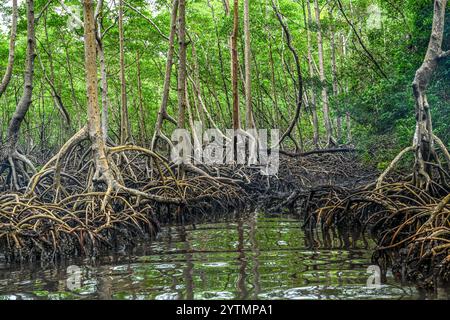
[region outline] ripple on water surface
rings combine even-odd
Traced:
[[[386,283],[378,287],[367,286],[372,244],[364,235],[353,233],[335,235],[324,242],[322,237],[312,236],[304,232],[299,221],[282,216],[270,217],[261,214],[226,222],[221,222],[182,227],[178,226],[164,228],[156,241],[140,247],[132,257],[106,257],[100,262],[93,263],[88,261],[73,262],[78,268],[68,272],[67,266],[49,267],[32,266],[12,267],[0,265],[0,299],[408,299],[423,298],[412,286],[401,286],[389,275]],[[449,298],[447,292],[443,298]]]

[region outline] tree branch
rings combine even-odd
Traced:
[[[84,24],[78,16],[76,16],[64,2],[64,0],[59,0],[59,2],[62,7],[75,21],[75,22],[81,26],[85,25]]]
[[[292,41],[290,33],[287,25],[283,22],[283,18],[273,0],[272,1],[272,6],[275,13],[280,24],[283,29],[286,39],[288,47],[292,54],[293,54],[296,66],[297,75],[298,79],[298,90],[297,105],[294,117],[287,130],[283,134],[280,139],[277,145],[280,145],[286,137],[290,137],[291,133],[298,121],[300,116],[300,112],[303,100],[303,79],[302,77],[300,63],[298,55],[295,49],[292,45]]]
[[[444,59],[450,56],[450,50],[446,51],[443,51],[438,57],[438,59]]]
[[[169,38],[164,34],[162,32],[159,28],[151,19],[146,16],[140,11],[136,8],[131,5],[127,2],[124,2],[124,4],[135,12],[148,22],[157,30],[161,37],[162,37],[166,40],[169,41]]]

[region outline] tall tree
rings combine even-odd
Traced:
[[[142,91],[141,69],[141,65],[140,63],[141,57],[138,51],[136,54],[137,82],[138,98],[138,111],[140,143],[141,146],[145,146],[147,136],[147,132],[145,122],[146,115],[145,117],[144,103]]]
[[[102,99],[101,97],[102,104],[102,108],[101,117],[103,135],[105,142],[108,136],[108,111],[109,107],[108,90],[108,83],[106,65],[104,50],[103,45],[103,40],[104,36],[103,31],[103,0],[99,0],[95,12],[95,17],[97,21],[97,44],[98,56],[100,64],[101,82],[101,87]]]
[[[230,7],[229,0],[222,0],[224,8],[225,14],[228,16],[230,12]]]
[[[333,14],[333,8],[329,7],[330,27],[329,29],[330,33],[330,40],[331,56],[332,76],[332,80],[333,96],[336,98],[339,93],[338,78],[337,74],[336,53],[336,47],[335,34]],[[342,137],[342,121],[341,114],[339,108],[336,111],[336,130],[338,143]]]
[[[413,141],[413,146],[415,153],[415,160],[414,183],[421,188],[428,188],[430,181],[432,167],[429,163],[436,158],[434,147],[434,141],[438,142],[442,146],[442,142],[433,134],[433,130],[431,116],[431,110],[428,101],[426,92],[431,80],[440,60],[450,55],[450,51],[442,52],[442,46],[444,34],[444,29],[445,15],[447,0],[434,0],[434,11],[432,29],[427,51],[422,64],[416,72],[412,86],[415,100],[416,128]],[[442,147],[444,153],[448,155],[445,151],[445,147]]]
[[[121,144],[125,144],[130,142],[131,138],[130,125],[129,120],[127,103],[126,82],[125,70],[124,41],[123,13],[124,2],[123,0],[119,0],[119,40],[120,62],[120,72],[121,94],[121,113],[120,140]]]
[[[220,39],[220,35],[218,26],[218,22],[216,18],[214,7],[211,3],[211,1],[207,0],[207,4],[211,10],[212,20],[214,24],[218,54],[220,71],[220,76],[222,81],[224,93],[225,95],[226,105],[228,109],[228,111],[231,115],[231,105],[229,96],[229,92],[227,82],[228,81],[226,75],[224,65],[223,51]],[[226,7],[229,11],[229,7],[225,6],[225,9]],[[227,10],[226,12],[227,16],[229,13]]]
[[[283,30],[289,50],[292,54],[294,58],[297,76],[297,79],[293,81],[294,86],[298,93],[296,97],[296,107],[294,115],[288,127],[281,137],[277,145],[281,144],[288,136],[294,143],[296,147],[296,152],[300,149],[296,139],[293,138],[292,133],[293,130],[298,123],[301,113],[301,109],[303,102],[303,79],[299,57],[297,52],[292,43],[292,37],[288,28],[288,27],[284,21],[282,16],[275,4],[274,0],[272,0],[272,7],[279,22]]]
[[[84,34],[85,56],[86,82],[87,96],[88,134],[92,144],[91,148],[93,152],[93,156],[95,163],[95,168],[94,181],[103,181],[108,183],[113,180],[107,156],[106,145],[103,135],[100,111],[98,100],[97,55],[97,47],[95,29],[96,31],[93,0],[83,0],[84,14]]]
[[[332,134],[332,126],[329,108],[328,91],[325,74],[324,59],[323,41],[322,34],[320,16],[320,9],[319,5],[318,0],[314,0],[315,11],[315,15],[317,28],[317,43],[318,47],[319,67],[319,74],[321,83],[322,91],[322,106],[324,123],[326,131],[326,137],[328,146],[335,144]]]
[[[316,148],[320,147],[319,146],[319,138],[320,140],[319,131],[319,122],[317,112],[317,104],[315,88],[314,82],[315,81],[311,81],[310,90],[310,95],[311,97],[309,105],[311,110],[312,115],[313,135],[313,143]],[[306,23],[306,17],[304,17],[305,21],[305,25],[307,26],[307,36],[308,58],[308,63],[309,75],[312,80],[314,79],[314,68],[313,64],[314,64],[312,52],[311,32],[312,24],[312,18],[310,0],[306,0],[307,4],[307,13],[308,17]],[[303,11],[305,12],[305,8]]]
[[[250,30],[249,7],[249,0],[244,0],[244,29],[245,47],[244,51],[245,61],[245,94],[246,116],[246,127],[250,129],[255,128],[254,118],[252,104],[252,100],[251,85],[252,87],[251,78],[251,53]]]
[[[11,79],[14,64],[15,54],[15,44],[17,33],[18,9],[17,0],[13,0],[12,3],[13,6],[12,9],[13,10],[12,15],[11,29],[10,33],[9,52],[8,61],[6,71],[2,80],[0,84],[0,98],[5,91]]]
[[[233,117],[232,115],[233,123],[233,129],[236,130],[240,129],[240,123],[239,100],[238,75],[239,70],[238,63],[238,59],[237,42],[239,26],[239,0],[234,0],[233,15],[233,28],[231,38],[232,70],[231,74],[232,82],[233,104]]]

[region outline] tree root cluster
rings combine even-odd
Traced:
[[[28,198],[18,194],[6,194],[0,197],[0,247],[8,261],[18,261],[38,259],[43,260],[50,260],[68,255],[96,255],[101,249],[117,249],[122,246],[131,244],[134,239],[145,238],[155,234],[159,227],[157,223],[152,217],[152,209],[149,205],[144,208],[136,208],[125,198],[120,195],[111,196],[110,205],[107,209],[101,210],[103,196],[102,192],[92,192],[68,197],[57,203],[46,203],[39,201],[36,197]]]
[[[243,206],[247,203],[245,193],[234,177],[240,173],[236,170],[228,177],[223,173],[213,176],[204,168],[168,163],[157,154],[149,150],[132,145],[118,146],[109,146],[107,155],[112,177],[112,181],[96,178],[96,164],[90,144],[85,135],[79,134],[72,139],[30,179],[25,192],[7,193],[0,194],[0,252],[5,252],[7,260],[50,259],[72,255],[94,255],[105,249],[117,250],[135,242],[152,236],[158,231],[160,222],[174,218],[183,220],[191,214],[207,214],[210,210],[223,211]]]
[[[301,157],[281,156],[278,178],[270,180],[270,187],[261,195],[261,199],[265,199],[264,204],[268,211],[276,213],[287,211],[293,214],[304,216],[307,211],[313,211],[318,208],[321,204],[325,204],[324,199],[328,198],[332,195],[334,190],[352,189],[364,185],[369,181],[374,179],[377,175],[376,171],[361,164],[356,154],[347,153],[332,153],[328,154],[314,154]]]
[[[352,155],[311,155],[294,159],[289,156],[281,156],[279,175],[270,177],[261,175],[261,167],[241,165],[178,165],[170,163],[152,151],[133,145],[117,146],[109,145],[107,155],[113,178],[114,188],[107,181],[96,178],[96,165],[90,141],[82,130],[61,148],[59,152],[44,165],[30,179],[25,191],[12,193],[1,193],[0,198],[0,249],[9,260],[44,259],[73,255],[94,255],[105,249],[116,250],[142,239],[153,236],[161,223],[191,221],[195,218],[206,219],[210,216],[256,206],[264,208],[270,203],[275,203],[302,180],[302,190],[309,190],[319,182],[334,184],[338,180],[347,181],[357,163]]]
[[[356,224],[369,231],[376,239],[377,247],[373,255],[373,262],[379,264],[385,272],[388,267],[392,267],[393,273],[403,280],[413,281],[426,288],[433,288],[440,283],[447,283],[450,279],[450,190],[444,190],[436,185],[435,191],[439,189],[439,192],[426,191],[409,182],[392,182],[376,188],[374,183],[357,189],[335,188],[325,196],[319,195],[320,204],[308,212],[305,221],[320,225],[322,229],[326,231],[336,226],[343,227],[352,227]]]
[[[354,156],[346,154],[335,154],[324,156],[311,156],[300,158],[285,158],[279,172],[286,179],[278,186],[274,184],[264,204],[273,213],[289,212],[302,218],[305,232],[312,232],[319,226],[324,237],[334,232],[336,228],[340,230],[361,230],[369,233],[375,238],[377,246],[373,256],[373,262],[381,266],[386,271],[390,266],[397,277],[403,280],[413,281],[426,288],[434,288],[441,282],[450,282],[450,191],[444,178],[449,176],[440,167],[436,167],[429,184],[428,190],[416,186],[410,176],[405,177],[391,171],[389,175],[385,174],[380,179],[376,170],[362,166]]]

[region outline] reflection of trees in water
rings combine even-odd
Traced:
[[[343,227],[327,228],[314,228],[309,224],[303,226],[304,236],[304,246],[318,252],[322,249],[330,250],[330,256],[326,257],[327,261],[315,264],[311,266],[307,266],[307,269],[316,270],[323,270],[323,274],[325,278],[326,283],[341,286],[349,283],[350,278],[344,278],[337,268],[324,269],[324,266],[336,264],[345,264],[345,268],[349,270],[357,270],[362,268],[361,264],[358,260],[364,255],[364,251],[370,249],[370,244],[363,229],[357,225],[350,228]],[[313,253],[310,258],[312,260],[322,260],[325,258],[317,253]],[[319,276],[321,275],[317,274],[317,281],[320,282]],[[337,251],[336,257],[332,252]],[[337,277],[333,276],[335,272]],[[353,280],[359,281],[358,278]]]
[[[286,220],[285,216],[274,219],[254,215],[228,222],[212,225],[207,225],[192,233],[190,226],[174,226],[166,228],[158,244],[153,243],[144,254],[151,256],[151,262],[136,266],[136,261],[122,256],[118,259],[102,260],[102,266],[89,267],[81,264],[83,271],[83,282],[97,280],[96,291],[88,296],[92,298],[107,299],[124,297],[132,299],[144,297],[151,299],[157,296],[164,296],[168,298],[191,299],[201,296],[208,299],[207,292],[229,292],[237,299],[257,299],[272,294],[276,297],[282,297],[289,294],[309,295],[324,298],[344,294],[347,286],[363,286],[366,280],[365,263],[370,264],[367,255],[371,242],[361,229],[323,229],[301,228],[298,221]],[[65,267],[43,270],[36,266],[36,271],[30,269],[0,274],[1,279],[8,280],[2,287],[8,287],[8,292],[30,292],[34,290],[47,290],[51,292],[67,292]],[[441,290],[438,295],[448,298],[448,292]],[[226,262],[226,264],[210,266],[209,262]],[[144,278],[136,281],[134,277],[144,274]],[[25,287],[19,283],[33,281]],[[121,266],[119,273],[113,270],[117,266]],[[174,264],[168,267],[157,267],[164,264]],[[324,292],[321,288],[322,284],[328,288]],[[412,295],[405,292],[405,298]]]
[[[344,227],[328,228],[313,228],[309,225],[307,226],[303,226],[304,238],[304,244],[306,248],[315,249],[321,248],[322,249],[343,249],[351,251],[353,249],[369,249],[370,245],[365,233],[360,226],[356,225],[351,228]]]
[[[260,284],[259,263],[259,259],[260,253],[258,241],[256,237],[257,227],[257,223],[258,215],[256,214],[248,220],[249,225],[249,237],[251,245],[253,267],[252,265],[253,283],[253,293],[252,298],[257,299],[259,294],[261,290]]]
[[[237,284],[237,289],[238,297],[236,298],[243,299],[247,299],[248,293],[246,283],[247,276],[246,272],[247,264],[245,253],[245,245],[244,228],[243,219],[238,219],[237,222],[238,244],[237,248],[238,254],[239,270]]]
[[[190,300],[194,299],[194,288],[193,273],[194,269],[193,256],[191,250],[191,245],[189,239],[188,239],[186,230],[184,225],[180,225],[177,229],[179,234],[180,240],[184,245],[183,248],[185,252],[184,256],[185,258],[185,267],[183,270],[183,274],[185,285],[185,290],[186,294],[184,298]]]

